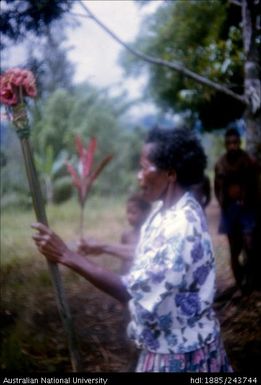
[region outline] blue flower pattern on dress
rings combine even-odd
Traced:
[[[172,319],[171,312],[170,312],[167,314],[163,315],[159,317],[159,325],[162,330],[167,334],[169,333],[172,323]]]
[[[194,262],[196,262],[202,258],[204,254],[204,251],[202,243],[199,239],[198,241],[196,241],[191,252],[191,256]]]
[[[133,265],[130,272],[122,278],[131,296],[129,303],[131,321],[128,326],[129,337],[133,339],[137,346],[152,352],[161,353],[185,353],[197,349],[214,340],[219,333],[219,325],[212,307],[215,285],[215,262],[210,238],[205,217],[201,208],[190,193],[185,193],[179,201],[166,211],[162,210],[162,202],[158,203],[143,226]]]
[[[142,335],[142,339],[144,340],[144,344],[149,347],[147,348],[153,350],[154,350],[158,348],[159,346],[159,342],[155,337],[154,333],[148,328],[147,328],[143,330]]]
[[[197,283],[199,285],[203,285],[209,273],[211,267],[207,264],[206,264],[196,268],[198,269],[194,271],[193,275],[194,279]]]
[[[175,298],[176,306],[180,307],[181,311],[184,315],[191,316],[199,312],[200,308],[200,306],[198,294],[194,293],[188,293],[182,294],[184,293],[178,293]]]

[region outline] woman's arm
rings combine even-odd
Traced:
[[[96,240],[86,239],[82,239],[84,240],[81,240],[79,245],[78,250],[80,253],[88,254],[92,254],[99,255],[105,253],[114,256],[124,260],[129,260],[133,259],[135,251],[135,245],[119,244],[110,244],[102,243]]]
[[[50,261],[54,263],[59,263],[73,270],[88,280],[88,281],[101,290],[112,296],[121,302],[126,303],[130,298],[129,294],[120,277],[116,274],[90,261],[81,255],[76,253],[69,249],[60,237],[46,226],[40,223],[37,223],[31,226],[39,232],[33,235],[33,238],[39,251]]]
[[[122,259],[127,260],[132,260],[134,256],[135,250],[135,246],[131,245],[110,244],[109,244],[105,245],[104,246],[104,252]]]

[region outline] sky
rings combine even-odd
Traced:
[[[115,95],[126,91],[131,100],[140,99],[143,95],[143,89],[147,82],[146,75],[134,78],[126,76],[118,61],[119,53],[124,49],[116,42],[91,19],[78,15],[86,15],[86,11],[82,8],[77,0],[74,0],[74,5],[71,11],[75,16],[69,15],[70,18],[77,20],[78,25],[74,28],[68,27],[66,33],[67,39],[66,46],[71,47],[68,53],[68,58],[75,64],[75,73],[74,80],[76,84],[86,80],[94,85],[98,87],[111,87],[111,93]],[[139,31],[140,26],[145,16],[155,11],[162,0],[151,1],[147,6],[139,7],[133,0],[87,0],[86,4],[94,15],[98,18],[120,37],[124,42],[129,43],[134,41]],[[25,59],[25,51],[23,46],[17,46],[8,52],[6,58],[10,67],[22,65]],[[155,106],[151,103],[139,103],[139,106],[131,108],[131,115],[137,116],[156,112]]]
[[[116,85],[112,90],[118,91],[122,90],[126,90],[131,99],[141,98],[143,88],[146,83],[146,78],[144,75],[137,78],[126,78],[124,71],[118,63],[118,54],[124,49],[116,42],[91,19],[85,18],[77,17],[78,22],[82,25],[74,29],[70,29],[67,34],[68,42],[68,46],[75,46],[68,54],[69,59],[75,64],[76,69],[74,82],[80,82],[87,80],[93,84],[100,87],[104,87]],[[143,17],[155,11],[161,1],[156,0],[141,8],[131,0],[116,0],[112,1],[108,0],[89,0],[86,4],[94,14],[126,43],[133,41],[138,33]],[[132,113],[155,112],[155,107],[148,103],[137,108],[132,109]],[[86,14],[83,8],[75,0],[75,5],[72,12],[79,14]]]

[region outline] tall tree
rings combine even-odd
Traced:
[[[261,164],[261,108],[260,104],[261,98],[261,86],[260,82],[261,68],[261,53],[260,49],[261,39],[261,26],[260,21],[261,15],[260,0],[243,0],[240,4],[242,11],[243,37],[244,53],[245,58],[244,65],[244,94],[247,101],[247,106],[245,110],[245,117],[247,128],[247,146],[249,151],[258,158]]]
[[[45,28],[46,32],[44,36],[36,39],[32,38],[27,43],[28,48],[29,46],[26,62],[26,67],[30,69],[34,74],[37,81],[38,95],[39,97],[43,96],[45,98],[54,91],[59,88],[69,90],[73,90],[73,84],[74,66],[70,60],[69,60],[67,55],[70,48],[66,48],[66,36],[64,30],[64,26],[62,22],[58,22],[53,25]]]
[[[226,3],[228,7],[239,7],[241,14],[242,35],[243,49],[243,73],[242,92],[237,89],[233,90],[230,85],[220,81],[219,79],[206,74],[199,74],[192,69],[187,68],[183,62],[173,60],[173,55],[170,60],[168,55],[161,57],[155,56],[142,51],[135,46],[130,46],[124,43],[121,38],[116,35],[90,11],[85,2],[80,3],[90,18],[94,21],[137,58],[151,65],[150,68],[155,65],[168,69],[169,72],[175,71],[197,83],[221,93],[227,96],[229,101],[234,100],[238,102],[244,112],[244,116],[247,128],[247,147],[250,153],[259,159],[261,165],[261,153],[260,149],[261,137],[261,114],[260,101],[261,97],[260,86],[260,57],[259,53],[260,49],[260,0],[223,1],[222,0],[203,2],[207,4],[207,8],[213,5],[221,9]],[[184,6],[185,2],[164,2],[161,7],[165,7]],[[151,31],[152,37],[157,43],[157,33]],[[163,20],[163,30],[167,23],[168,17],[166,13],[166,19]],[[192,2],[191,1],[190,6],[195,6],[202,2]],[[196,24],[202,19],[195,18]],[[170,26],[175,32],[175,24]],[[178,54],[173,47],[173,51],[174,55]],[[193,36],[194,29],[189,30]],[[185,53],[188,47],[183,47]],[[211,49],[211,45],[208,41],[209,49]],[[202,56],[206,59],[206,53]],[[206,87],[201,89],[205,91]]]
[[[50,26],[55,21],[71,9],[73,2],[69,0],[56,1],[50,0],[1,0],[1,8],[0,23],[2,36],[1,43],[1,49],[5,47],[11,41],[17,43],[23,40],[31,33],[35,34],[39,36],[45,35],[46,31],[46,27]]]
[[[4,54],[12,54],[12,50],[17,49],[17,42],[23,48],[24,56],[23,63],[19,63],[20,66],[31,70],[36,78],[38,91],[38,97],[46,96],[58,88],[72,89],[74,69],[72,63],[68,60],[67,55],[69,48],[66,47],[66,40],[65,27],[76,24],[66,17],[72,6],[72,2],[65,0],[58,2],[54,2],[51,0],[3,0],[1,3],[1,13],[0,18],[3,56],[1,64],[2,70],[8,63]]]
[[[191,2],[172,2],[159,8],[155,15],[149,16],[148,21],[143,24],[141,32],[134,46],[150,55],[161,57],[165,60],[178,62],[213,81],[222,83],[235,92],[242,92],[243,69],[242,50],[242,45],[240,41],[240,33],[234,21],[238,21],[234,14],[233,21],[226,6],[220,6],[220,1],[210,2]],[[213,88],[204,86],[185,76],[177,76],[176,72],[167,67],[155,66],[149,66],[149,90],[156,103],[166,109],[173,109],[177,112],[188,108],[192,111],[199,112],[199,116],[205,128],[224,127],[227,122],[239,117],[244,107],[241,102]],[[137,70],[137,62],[132,55],[122,55],[128,72]],[[147,69],[147,65],[144,61],[141,67]],[[225,108],[230,101],[230,109]]]

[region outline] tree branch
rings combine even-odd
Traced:
[[[236,5],[240,7],[242,7],[242,4],[240,0],[229,0],[229,3]]]
[[[104,30],[108,34],[116,41],[127,50],[134,55],[139,58],[146,62],[151,64],[164,66],[176,71],[196,81],[197,82],[213,88],[218,91],[224,93],[246,105],[247,101],[243,95],[240,95],[232,91],[224,85],[215,82],[184,67],[182,63],[166,61],[158,58],[147,55],[133,48],[128,45],[123,41],[112,31],[97,18],[82,1],[78,1],[82,7],[87,13],[89,18],[90,18]]]
[[[73,16],[86,18],[90,18],[92,17],[84,14],[68,11],[70,12],[67,12]]]

